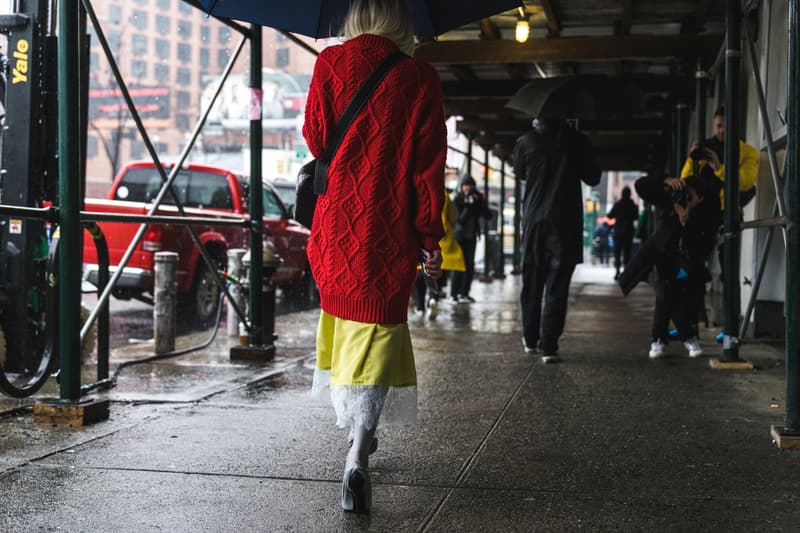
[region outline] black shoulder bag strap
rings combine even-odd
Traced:
[[[327,169],[346,133],[353,121],[369,98],[387,74],[395,65],[408,56],[399,50],[395,50],[384,59],[362,85],[343,113],[336,125],[333,133],[315,167],[314,188],[314,194],[325,194],[327,188]]]

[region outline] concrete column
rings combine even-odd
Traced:
[[[155,256],[154,283],[154,351],[157,355],[174,351],[175,347],[176,325],[177,282],[176,274],[177,270],[178,254],[174,252],[157,252]]]

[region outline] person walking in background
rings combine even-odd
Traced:
[[[476,301],[469,294],[474,276],[475,266],[474,262],[477,240],[480,235],[480,218],[490,218],[490,214],[488,206],[482,194],[477,190],[475,181],[470,175],[466,175],[461,178],[459,189],[454,199],[458,215],[454,231],[455,238],[463,253],[465,268],[464,272],[458,271],[454,272],[451,284],[451,297],[453,301],[461,303],[470,303]]]
[[[441,83],[433,66],[406,57],[389,71],[353,122],[329,165],[327,192],[318,197],[307,252],[312,271],[319,288],[321,312],[317,336],[317,358],[312,393],[328,392],[336,411],[337,425],[349,429],[350,449],[346,457],[340,502],[343,510],[366,514],[371,508],[371,487],[367,459],[377,444],[374,436],[377,424],[412,424],[417,413],[416,372],[407,320],[408,304],[422,250],[429,256],[424,265],[433,279],[442,275],[439,242],[444,234],[441,216],[444,197],[443,179],[446,153],[446,133]],[[405,0],[353,0],[344,23],[344,44],[325,48],[317,58],[308,95],[303,133],[311,153],[318,158],[329,141],[339,118],[363,83],[387,56],[399,49],[409,56],[414,52],[414,39]]]
[[[594,233],[593,240],[593,244],[594,244],[598,261],[602,265],[608,265],[610,252],[610,230],[608,222],[604,221],[598,225]]]
[[[637,204],[631,198],[631,191],[629,187],[625,186],[622,190],[621,195],[621,199],[617,201],[607,215],[606,217],[615,221],[613,229],[614,249],[615,280],[619,278],[622,266],[627,265],[630,259],[631,249],[633,239],[635,232],[634,225],[638,218],[639,212]]]
[[[454,237],[454,231],[458,216],[457,211],[452,201],[445,194],[442,220],[445,232],[445,236],[439,242],[441,250],[443,275],[439,282],[444,281],[446,272],[464,272],[466,268],[462,251],[460,246]],[[424,274],[420,267],[414,290],[412,294],[416,311],[420,313],[426,313],[426,301],[427,303],[427,310],[426,319],[433,320],[438,316],[438,302],[440,294],[428,289]]]
[[[583,258],[583,206],[580,181],[592,186],[598,185],[602,174],[595,160],[587,137],[573,129],[562,119],[536,118],[533,123],[533,129],[518,138],[512,156],[516,177],[525,182],[523,201],[523,287],[520,295],[523,325],[523,345],[526,353],[534,353],[539,347],[543,354],[543,363],[559,362],[558,341],[563,331],[566,315],[570,280],[575,267]]]

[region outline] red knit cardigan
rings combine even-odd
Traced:
[[[406,322],[410,294],[416,275],[420,248],[433,251],[439,248],[438,241],[444,234],[441,218],[443,204],[446,132],[440,79],[430,65],[409,58],[402,61],[390,71],[351,125],[329,167],[327,193],[319,197],[306,252],[319,289],[322,309],[336,317],[360,322],[394,324]],[[311,153],[317,158],[321,155],[338,119],[362,83],[388,54],[397,48],[393,42],[381,36],[364,34],[339,45],[326,48],[318,56],[308,95],[303,133]]]

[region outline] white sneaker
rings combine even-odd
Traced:
[[[522,339],[522,343],[525,353],[536,353],[537,351],[536,347],[532,347],[527,344],[524,337]]]
[[[700,357],[704,352],[701,346],[697,337],[693,337],[683,342],[683,344],[687,351],[688,351],[689,357],[693,358]]]
[[[438,313],[438,302],[435,298],[431,298],[428,302],[427,315],[427,320],[433,320],[437,317]]]
[[[650,359],[657,359],[663,357],[666,346],[660,339],[658,339],[651,343],[649,354]]]

